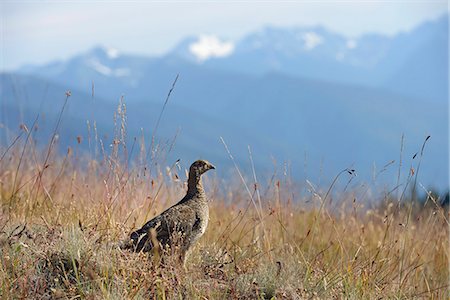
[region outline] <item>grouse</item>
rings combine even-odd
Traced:
[[[140,229],[131,233],[129,247],[137,252],[150,252],[154,247],[164,246],[171,246],[176,242],[179,247],[180,253],[180,258],[185,264],[186,255],[190,249],[204,233],[208,224],[209,210],[206,195],[202,184],[201,175],[208,171],[215,168],[212,164],[204,160],[196,160],[190,167],[188,179],[188,187],[187,194],[177,203],[149,221]]]

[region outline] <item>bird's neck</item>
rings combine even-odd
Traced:
[[[204,188],[203,188],[201,176],[191,175],[191,173],[188,179],[188,189],[187,193],[189,196],[200,195],[204,194]]]

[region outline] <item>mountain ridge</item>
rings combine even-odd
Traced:
[[[130,135],[138,137],[141,127],[149,134],[175,77],[180,76],[172,94],[161,125],[160,138],[174,135],[181,128],[173,158],[197,159],[196,155],[230,165],[219,138],[224,137],[240,162],[246,164],[248,153],[247,144],[252,146],[257,168],[267,170],[271,168],[273,159],[279,162],[291,161],[297,174],[303,174],[304,157],[308,156],[310,166],[318,166],[326,159],[326,173],[334,174],[353,164],[362,177],[369,180],[373,163],[383,165],[398,157],[401,135],[405,136],[405,151],[412,156],[427,135],[433,136],[427,148],[428,162],[422,168],[424,182],[445,188],[448,184],[448,133],[447,122],[448,103],[447,46],[443,37],[448,30],[442,27],[449,22],[447,17],[419,27],[412,31],[395,37],[365,36],[352,42],[330,32],[330,36],[352,52],[359,48],[359,59],[367,58],[366,66],[353,66],[358,60],[343,63],[329,53],[333,47],[325,49],[323,53],[310,56],[311,52],[326,46],[326,28],[316,31],[317,36],[311,35],[311,28],[289,32],[284,35],[277,31],[272,35],[281,40],[299,33],[300,44],[295,44],[279,57],[275,46],[263,55],[265,49],[236,55],[241,49],[235,45],[231,55],[223,56],[222,41],[210,39],[202,42],[219,56],[200,61],[182,54],[196,38],[187,40],[183,47],[160,57],[147,57],[124,54],[107,48],[97,48],[63,62],[35,68],[29,67],[15,74],[23,86],[31,87],[39,82],[41,94],[46,81],[53,88],[53,99],[57,94],[56,90],[71,89],[82,98],[78,103],[78,108],[94,98],[106,108],[97,107],[95,115],[107,129],[119,99],[124,96],[129,114]],[[10,111],[14,111],[14,94],[2,79],[1,95],[4,108],[7,98]],[[375,47],[389,57],[380,58],[370,53]],[[385,181],[395,181],[397,172],[393,171]],[[318,168],[312,167],[311,176],[318,177]],[[291,56],[296,50],[307,55]],[[328,55],[328,59],[322,59],[322,55]],[[303,47],[308,43],[309,50]]]

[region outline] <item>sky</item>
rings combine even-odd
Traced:
[[[236,40],[251,32],[266,26],[288,27],[321,25],[333,31],[354,38],[367,33],[378,33],[391,35],[410,30],[421,23],[438,18],[449,10],[448,1],[439,0],[409,1],[382,0],[336,1],[319,0],[313,1],[172,1],[84,1],[80,0],[64,1],[0,0],[1,36],[0,71],[13,70],[27,64],[42,64],[55,60],[65,59],[98,45],[115,48],[124,52],[148,55],[160,55],[168,51],[184,38],[193,35],[208,34],[231,40]]]

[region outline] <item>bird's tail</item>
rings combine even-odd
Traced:
[[[148,238],[147,234],[140,234],[139,231],[136,231],[131,233],[130,237],[120,243],[119,247],[123,250],[131,250],[136,252],[140,252],[144,247]]]
[[[135,244],[133,239],[127,238],[127,239],[120,242],[119,243],[119,248],[123,250],[128,250],[135,249]]]

